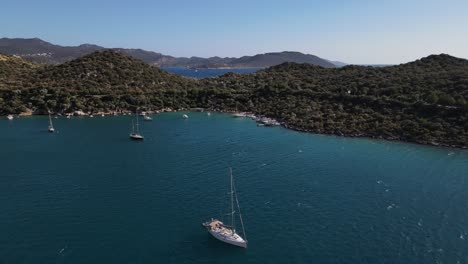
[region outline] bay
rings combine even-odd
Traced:
[[[47,133],[47,117],[29,117],[0,121],[0,263],[468,263],[468,183],[468,151],[385,141],[307,134],[276,127],[257,127],[252,120],[233,118],[225,114],[188,113],[189,119],[181,119],[181,113],[155,114],[153,122],[141,122],[141,132],[146,137],[142,143],[128,139],[131,123],[131,116],[54,119],[57,134]],[[220,208],[229,188],[228,167],[233,169],[249,242],[249,249],[236,248],[214,240],[200,224],[213,217],[219,217]]]
[[[162,67],[163,70],[179,75],[187,77],[198,78],[206,78],[213,77],[225,74],[230,72],[235,73],[241,74],[252,73],[257,71],[262,68],[208,68],[194,69],[182,67]]]

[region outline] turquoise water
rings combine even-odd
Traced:
[[[190,120],[180,118],[181,112],[154,116],[154,122],[142,122],[141,131],[146,138],[144,142],[131,141],[128,137],[131,120],[130,116],[59,119],[54,119],[58,134],[47,134],[47,117],[32,117],[0,121],[0,263],[468,263],[468,151],[438,148],[401,143],[308,134],[277,128],[257,127],[252,120],[237,119],[221,114],[189,113]],[[229,187],[228,166],[233,168],[249,244],[249,249],[236,248],[214,240],[201,226],[202,222],[219,215],[221,203]]]

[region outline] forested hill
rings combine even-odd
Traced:
[[[23,87],[22,81],[27,79],[29,74],[38,66],[34,64],[13,56],[2,54],[0,52],[0,89],[5,88],[10,89],[16,87]]]
[[[42,81],[38,83],[33,82],[33,85],[46,88],[49,87],[60,87],[76,91],[83,90],[93,94],[111,94],[117,91],[121,93],[144,93],[153,91],[158,89],[171,88],[190,87],[194,82],[189,79],[173,74],[147,64],[142,61],[112,50],[106,50],[102,51],[98,51],[63,64],[43,67],[36,71],[35,79]]]
[[[468,97],[468,61],[443,54],[441,55],[432,55],[417,61],[396,66],[382,67],[349,66],[333,69],[326,69],[312,65],[287,63],[268,69],[256,75],[269,79],[273,75],[275,81],[269,83],[273,86],[280,85],[324,92],[331,92],[335,94],[348,94],[352,96],[371,96],[386,100],[391,98],[401,102],[414,103],[437,103],[450,106],[464,106]],[[284,82],[288,81],[289,85]]]
[[[328,61],[313,55],[296,52],[285,51],[283,52],[275,52],[262,54],[258,54],[253,56],[246,56],[230,61],[229,65],[233,67],[260,67],[258,68],[268,67],[281,64],[287,62],[302,63],[306,63],[323,67],[328,68],[335,68],[336,66],[332,63]]]
[[[143,62],[114,51],[107,50],[94,53],[60,65],[50,66],[36,66],[9,56],[0,63],[0,73],[9,72],[0,77],[0,114],[18,113],[30,110],[42,114],[48,109],[57,112],[70,112],[76,110],[91,112],[121,110],[174,108],[201,107],[222,110],[245,110],[277,118],[292,128],[311,132],[353,136],[364,136],[461,147],[468,147],[468,61],[445,55],[433,55],[411,63],[395,66],[378,68],[358,66],[349,66],[329,69],[307,64],[286,63],[251,74],[227,74],[219,77],[197,80],[181,77],[150,66]]]
[[[205,80],[208,84],[214,82],[214,87],[219,86],[238,91],[252,91],[248,100],[244,101],[244,105],[251,106],[257,111],[283,120],[291,127],[301,130],[341,135],[366,136],[424,143],[468,146],[468,61],[443,54],[430,56],[414,62],[397,66],[379,68],[359,66],[347,66],[342,68],[328,69],[306,64],[285,63],[250,75],[229,74],[212,80]]]
[[[176,107],[174,93],[184,93],[188,90],[197,88],[197,82],[191,79],[172,74],[121,53],[110,50],[104,50],[93,53],[59,65],[34,65],[30,67],[23,66],[32,64],[15,57],[3,55],[7,60],[0,64],[0,72],[12,72],[0,78],[0,115],[25,112],[44,113],[48,110],[59,113],[77,110],[92,111],[134,110],[138,106],[152,108],[162,107],[164,103],[161,95],[170,90],[171,106]]]

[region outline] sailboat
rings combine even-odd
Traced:
[[[50,113],[49,111],[49,121],[48,132],[52,133],[55,132],[55,129],[54,129]]]
[[[150,116],[145,114],[143,117],[144,121],[152,121],[153,120],[151,116],[150,118]]]
[[[135,126],[132,119],[132,131],[129,136],[130,136],[131,139],[136,140],[143,140],[144,138],[139,132],[139,130],[138,115],[136,112],[136,129],[135,131]]]
[[[236,110],[232,115],[233,117],[238,118],[243,118],[247,116],[247,113],[243,112],[239,112],[238,110],[237,103],[236,104]]]
[[[222,221],[213,218],[209,221],[202,224],[208,231],[212,236],[221,241],[226,243],[244,248],[247,248],[247,241],[243,223],[238,200],[234,184],[232,172],[232,168],[230,168],[230,177],[231,189],[230,193],[231,213],[229,214],[231,217],[229,225],[224,224]],[[235,217],[234,202],[236,203],[240,221],[242,228],[242,233],[244,238],[239,235],[236,231],[235,226]]]
[[[233,117],[238,118],[242,118],[247,117],[247,113],[243,112],[236,112],[232,114]]]

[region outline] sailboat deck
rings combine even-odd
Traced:
[[[208,223],[205,223],[204,226],[208,228],[211,231],[218,234],[222,235],[226,237],[229,237],[234,240],[238,240],[242,241],[243,240],[232,228],[232,227],[224,225],[221,221],[215,219]]]
[[[221,221],[214,219],[216,220],[210,221],[212,222],[207,223],[207,227],[208,226],[212,229],[218,228],[218,226],[224,225]]]

